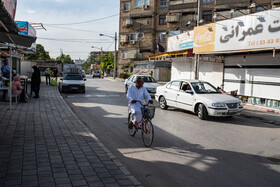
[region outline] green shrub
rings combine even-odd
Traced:
[[[126,79],[131,75],[128,73],[123,72],[125,73],[120,73],[120,78]]]

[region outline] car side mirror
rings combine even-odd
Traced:
[[[83,79],[85,81],[88,79]]]
[[[193,91],[191,90],[185,90],[186,93],[193,94]]]

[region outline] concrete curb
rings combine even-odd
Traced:
[[[87,130],[90,135],[98,144],[108,156],[116,165],[122,172],[125,176],[127,176],[130,181],[131,181],[133,185],[137,186],[141,186],[141,183],[133,176],[131,174],[119,160],[113,155],[99,139],[91,132],[88,128],[77,116],[73,111],[71,108],[63,98],[61,95],[61,93],[59,93],[59,95],[63,102],[67,107],[71,113],[84,128],[87,129]]]

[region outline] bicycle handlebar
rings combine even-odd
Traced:
[[[135,103],[139,102],[142,106],[147,106],[151,103],[148,102],[148,104],[144,104],[146,105],[142,104],[142,102],[138,100],[137,99]],[[132,103],[131,102],[131,104],[132,104]]]

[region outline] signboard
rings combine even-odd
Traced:
[[[19,33],[21,34],[35,37],[36,35],[36,31],[28,22],[24,21],[15,21],[16,24],[20,31]],[[36,52],[36,43],[37,42],[33,43],[29,49],[30,50],[34,52]]]
[[[168,38],[167,52],[177,51],[187,49],[193,48],[193,31],[189,31],[175,36],[169,37]]]
[[[248,15],[239,17],[233,19],[221,21],[216,23],[211,35],[214,36],[213,44],[206,48],[204,44],[203,46],[196,38],[202,39],[204,34],[207,39],[210,31],[203,29],[206,25],[195,28],[194,33],[195,37],[194,52],[197,53],[210,53],[217,52],[238,51],[242,51],[280,47],[280,18],[279,14],[280,8],[277,8],[270,10]]]
[[[214,50],[215,44],[215,28],[216,24],[214,23],[210,23],[212,24],[207,24],[199,27],[195,27],[194,30],[194,53],[200,53],[209,52],[213,52]]]
[[[4,5],[6,9],[14,20],[15,17],[16,9],[17,1],[18,0],[3,0]]]

